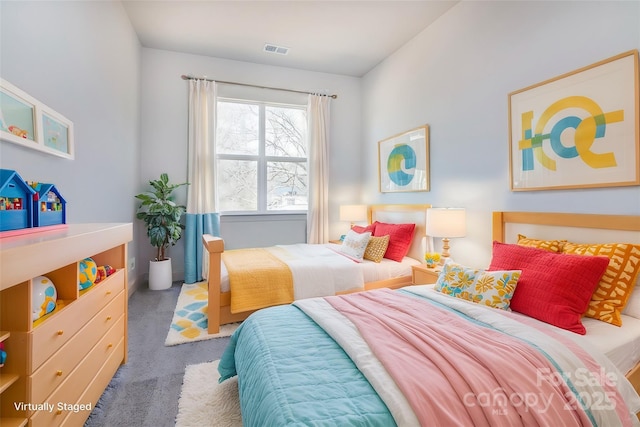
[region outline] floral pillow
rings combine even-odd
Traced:
[[[487,271],[470,268],[451,262],[444,265],[435,285],[435,290],[455,297],[496,308],[508,310],[519,278],[521,274],[521,270],[497,271]]]

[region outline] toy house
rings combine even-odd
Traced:
[[[33,207],[34,227],[39,227],[62,224],[66,224],[66,202],[57,189],[54,184],[38,183],[35,188],[36,193],[33,198]]]
[[[0,169],[0,231],[4,231],[15,230],[34,227],[33,212],[33,197],[36,191],[25,182],[16,171],[5,169]]]

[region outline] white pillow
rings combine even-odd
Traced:
[[[364,254],[371,236],[371,232],[358,233],[353,230],[349,230],[340,248],[340,252],[352,259],[358,262],[362,262]]]

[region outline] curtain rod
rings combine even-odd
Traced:
[[[257,88],[264,89],[270,89],[306,94],[312,94],[320,96],[326,96],[335,99],[338,97],[335,94],[331,95],[318,94],[305,91],[294,90],[274,87],[270,87],[250,84],[242,83],[227,81],[222,81],[201,77],[196,77],[189,75],[183,75],[180,77],[184,80],[204,80],[218,83],[223,84],[237,85]]]

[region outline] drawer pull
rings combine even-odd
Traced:
[[[57,335],[61,336],[62,334],[63,336],[64,331],[62,330],[58,330],[57,333]]]
[[[106,291],[106,295],[111,295],[112,292],[109,290],[110,291]]]
[[[62,410],[58,409],[56,412],[56,415],[61,415],[62,414]]]
[[[62,376],[63,372],[62,370],[57,370],[56,372],[56,376]]]
[[[113,346],[112,342],[111,344],[110,342],[108,345],[108,348],[112,348]]]
[[[108,321],[112,319],[112,316],[107,316],[106,320]]]

